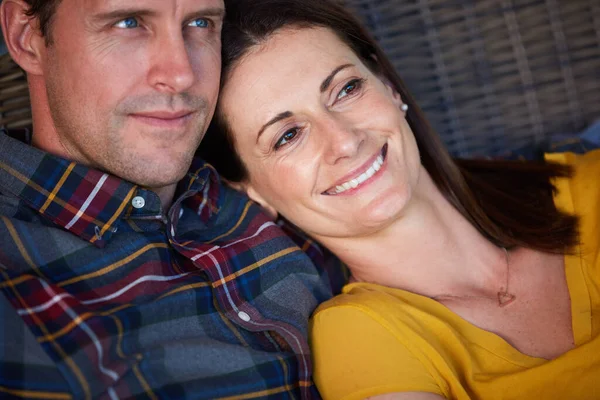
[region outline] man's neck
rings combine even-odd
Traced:
[[[159,197],[161,201],[162,207],[164,212],[167,212],[170,208],[172,204],[176,189],[176,183],[171,185],[159,188],[151,188],[151,190],[155,192]]]
[[[40,149],[60,157],[87,165],[71,156],[58,141],[53,142],[48,139],[48,135],[38,135],[34,135],[31,144],[32,146]],[[155,192],[160,198],[163,210],[167,211],[172,204],[177,184],[170,185],[158,188],[148,188]]]

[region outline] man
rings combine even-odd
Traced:
[[[33,120],[33,140],[30,146],[0,134],[0,396],[49,399],[134,398],[310,398],[318,396],[311,381],[311,367],[306,339],[307,319],[316,305],[331,295],[327,282],[298,248],[246,198],[221,186],[212,168],[192,158],[216,106],[220,74],[220,31],[224,14],[223,0],[3,0],[0,11],[3,33],[12,58],[26,71],[30,88]]]

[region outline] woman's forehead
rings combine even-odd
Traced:
[[[294,89],[311,90],[313,85],[319,83],[341,64],[351,64],[359,68],[365,67],[361,61],[348,46],[339,39],[337,35],[327,28],[295,28],[278,31],[265,41],[249,52],[230,72],[225,80],[222,94],[223,98],[234,91],[237,97],[242,94],[251,97],[264,97],[268,94],[284,95]]]
[[[332,31],[326,28],[316,27],[314,28],[303,28],[283,29],[275,33],[264,42],[249,51],[229,73],[221,92],[220,112],[227,120],[229,127],[238,140],[249,140],[257,137],[263,126],[278,116],[287,113],[301,113],[312,107],[318,107],[323,91],[323,83],[337,70],[343,70],[335,77],[343,77],[361,70],[360,74],[368,73],[368,69],[347,45]],[[239,136],[243,133],[244,139]]]
[[[238,63],[232,70],[232,75],[242,76],[234,71],[245,66],[243,75],[247,75],[249,69],[254,68],[260,71],[264,70],[273,75],[283,71],[290,72],[307,72],[307,66],[311,66],[310,70],[316,70],[327,69],[336,64],[338,60],[342,59],[359,62],[358,58],[350,48],[330,29],[321,27],[314,27],[310,28],[290,28],[282,29],[272,34],[269,38],[252,48]]]

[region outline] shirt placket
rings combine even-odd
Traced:
[[[264,318],[261,312],[245,299],[238,285],[238,280],[225,273],[223,266],[229,262],[227,253],[217,245],[204,250],[201,243],[181,243],[177,238],[177,224],[182,212],[182,203],[187,198],[196,195],[199,191],[188,191],[175,202],[169,213],[169,217],[167,221],[167,232],[170,242],[177,251],[192,262],[200,270],[204,271],[210,280],[219,305],[225,316],[236,325],[248,331],[263,334],[266,340],[261,341],[265,344],[265,350],[279,352],[286,351],[295,353],[298,364],[298,379],[303,400],[314,398],[311,379],[312,371],[312,366],[308,344],[301,332],[295,327],[289,324]],[[275,331],[275,336],[269,333]]]

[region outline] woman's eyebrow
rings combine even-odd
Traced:
[[[326,91],[329,87],[334,78],[339,72],[343,70],[354,66],[353,64],[347,63],[339,66],[332,71],[322,83],[320,87],[320,92],[322,93]],[[268,127],[282,120],[293,116],[293,113],[289,111],[284,112],[280,113],[265,124],[261,128],[258,133],[256,142],[258,142],[261,136]]]
[[[258,143],[260,137],[267,128],[272,125],[282,120],[290,117],[293,116],[293,113],[289,111],[285,111],[285,112],[280,113],[268,122],[259,130],[256,142]]]
[[[353,64],[345,64],[340,66],[339,66],[333,70],[329,76],[323,81],[320,87],[320,92],[322,93],[326,91],[328,89],[336,74],[343,70],[347,68],[353,67]]]

